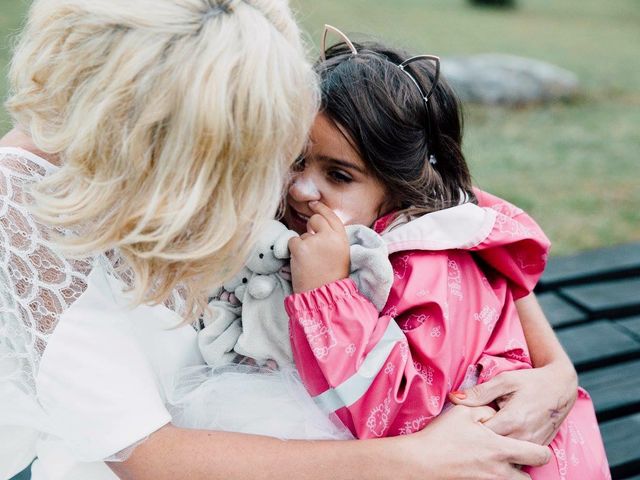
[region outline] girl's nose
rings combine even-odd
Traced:
[[[320,191],[313,179],[311,175],[305,174],[307,172],[301,172],[293,176],[289,189],[289,193],[294,200],[298,202],[307,202],[321,199]]]

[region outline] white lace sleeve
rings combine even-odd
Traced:
[[[53,231],[36,220],[29,210],[29,186],[49,173],[47,163],[25,152],[0,149],[0,443],[4,444],[10,428],[28,428],[34,435],[24,435],[24,445],[16,445],[14,454],[33,455],[33,444],[42,433],[59,438],[85,461],[123,460],[135,445],[170,419],[157,392],[154,375],[134,338],[130,337],[128,319],[119,317],[106,291],[104,306],[87,305],[90,279],[108,261],[106,256],[81,260],[69,260],[59,254],[51,240]]]
[[[38,223],[30,213],[27,206],[30,202],[28,187],[47,174],[45,166],[17,153],[0,153],[0,282],[2,294],[0,298],[0,358],[6,366],[10,363],[16,367],[12,371],[4,370],[4,377],[9,376],[25,392],[35,392],[34,381],[38,371],[39,362],[61,314],[80,296],[87,286],[86,279],[92,268],[92,259],[69,261],[57,254],[49,242],[52,230]]]

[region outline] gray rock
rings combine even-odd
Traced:
[[[537,60],[505,54],[492,53],[442,59],[442,73],[458,94],[463,102],[486,104],[520,105],[532,103],[544,103],[573,98],[579,93],[579,83],[576,75],[565,69]]]

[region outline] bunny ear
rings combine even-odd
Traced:
[[[288,248],[288,243],[291,238],[298,236],[298,234],[291,230],[288,230],[280,235],[278,237],[274,243],[273,250],[275,257],[279,259],[287,259],[291,256]]]

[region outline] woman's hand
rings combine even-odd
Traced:
[[[484,425],[498,434],[547,446],[554,437],[575,402],[577,394],[577,375],[570,362],[555,362],[539,368],[506,372],[499,375],[485,383],[463,392],[458,397],[455,393],[449,395],[450,400],[458,405],[475,406],[487,405],[495,401],[500,409],[492,418],[486,421]]]
[[[293,290],[297,293],[314,289],[331,282],[345,278],[349,275],[350,259],[350,253],[348,239],[343,223],[335,213],[325,205],[318,201],[309,203],[309,207],[315,213],[310,218],[307,224],[307,232],[299,237],[292,238],[289,242],[289,247],[291,254],[291,270]]]
[[[402,460],[404,467],[399,466],[397,478],[437,478],[441,480],[459,480],[464,479],[519,480],[530,479],[529,475],[521,471],[516,465],[540,466],[548,462],[550,458],[549,449],[535,444],[497,435],[484,425],[496,414],[494,410],[488,407],[475,407],[455,406],[437,418],[422,431],[412,435],[390,439],[403,449],[405,456]],[[416,467],[416,463],[421,461],[425,464],[421,469]]]

